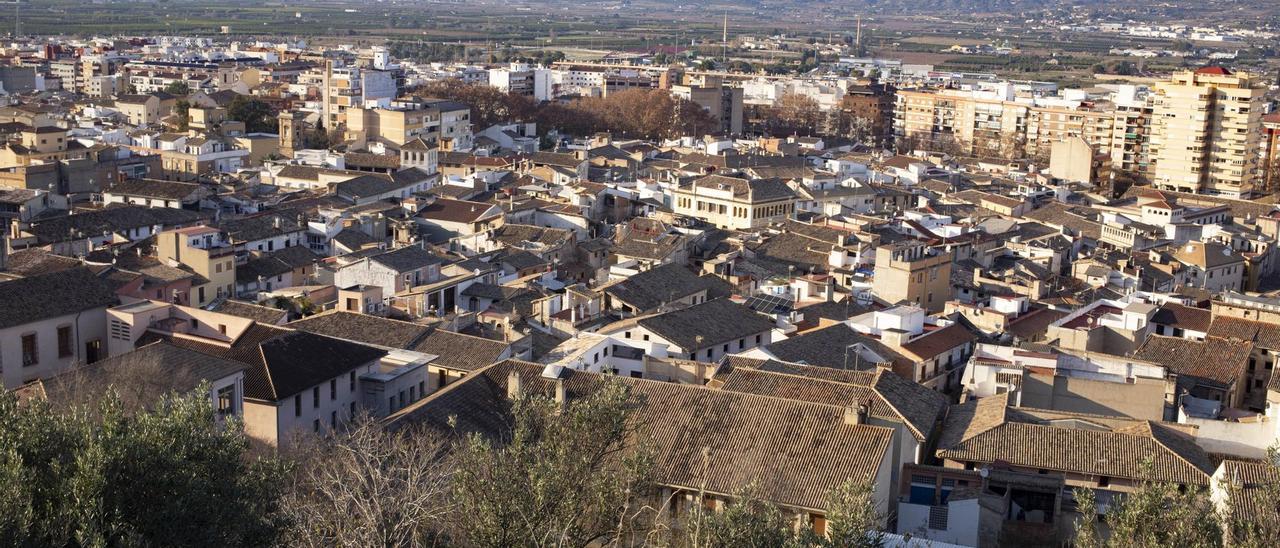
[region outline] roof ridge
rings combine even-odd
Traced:
[[[872,389],[872,385],[865,385],[824,378],[812,377],[795,373],[780,371],[775,371],[756,368],[746,368],[747,371],[775,375],[804,379],[811,381]],[[822,367],[802,364],[794,364],[800,367]],[[775,359],[774,361],[787,364],[794,363]],[[734,367],[733,371],[738,371],[742,369]]]
[[[1198,465],[1188,460],[1179,450],[1172,447],[1168,444],[1155,433],[1159,432],[1162,435],[1168,435],[1179,436],[1183,434],[1148,419],[1145,423],[1150,433],[1150,438],[1156,443],[1174,455],[1177,459],[1194,468],[1209,475],[1214,474],[1213,470],[1206,471]],[[1183,440],[1190,441],[1194,445],[1194,440]]]
[[[924,432],[919,431],[908,417],[898,406],[894,404],[892,399],[885,396],[878,387],[881,378],[885,375],[898,375],[887,368],[879,367],[876,372],[873,381],[868,387],[884,404],[888,406],[901,418],[904,425],[913,432],[918,439],[923,440],[927,438]],[[935,425],[937,422],[938,418],[935,414],[934,421]]]

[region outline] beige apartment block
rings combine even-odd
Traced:
[[[1206,67],[1197,70],[1177,73],[1168,81],[1155,86],[1154,123],[1151,146],[1155,163],[1152,185],[1158,189],[1219,195],[1235,198],[1250,198],[1259,182],[1259,153],[1264,90],[1246,73],[1234,73],[1221,67]]]
[[[951,255],[934,253],[926,246],[918,241],[910,240],[877,247],[872,290],[876,297],[890,304],[908,302],[924,309],[930,313],[941,312],[950,296]]]

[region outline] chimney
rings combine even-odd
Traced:
[[[555,400],[561,412],[567,409],[568,402],[567,389],[563,379],[557,379],[555,382]]]
[[[843,417],[845,425],[855,426],[865,424],[868,418],[869,411],[869,407],[865,404],[859,401],[855,401],[854,403],[845,407]]]
[[[523,396],[523,391],[521,378],[517,371],[513,370],[508,374],[507,385],[507,397],[512,400],[519,399]]]
[[[906,331],[898,329],[886,329],[881,331],[880,339],[882,343],[892,348],[900,348],[909,341],[911,334]]]
[[[274,228],[278,230],[281,228],[282,224],[281,219],[279,216],[274,216],[273,219],[272,223]]]
[[[828,275],[826,283],[826,303],[834,302],[834,291],[835,285],[834,276]]]

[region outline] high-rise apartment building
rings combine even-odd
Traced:
[[[992,89],[972,90],[927,90],[897,91],[892,132],[899,141],[912,140],[919,142],[921,146],[980,156],[1015,157],[1024,155],[1046,161],[1054,144],[1070,137],[1081,137],[1092,146],[1102,149],[1111,148],[1116,120],[1112,103],[1078,98],[1016,96],[1012,84],[1005,83]]]
[[[1280,190],[1280,112],[1274,112],[1262,118],[1262,129],[1263,133],[1260,158],[1262,174],[1261,190],[1264,194]]]
[[[1248,197],[1254,194],[1260,181],[1259,156],[1263,91],[1249,75],[1214,66],[1175,74],[1169,81],[1155,85],[1153,113],[1154,125],[1151,141],[1151,149],[1155,164],[1152,185],[1159,189],[1220,195],[1233,198]]]

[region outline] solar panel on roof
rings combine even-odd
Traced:
[[[787,297],[776,295],[760,294],[750,297],[744,304],[757,312],[772,314],[788,313],[794,309],[794,301]]]

